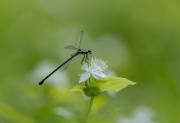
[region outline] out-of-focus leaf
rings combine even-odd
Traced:
[[[26,114],[21,113],[15,109],[11,106],[3,102],[0,102],[0,116],[9,121],[13,123],[37,123],[34,119],[30,117],[25,115]]]

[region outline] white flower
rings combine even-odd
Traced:
[[[54,109],[55,114],[62,116],[65,118],[70,119],[74,118],[75,114],[71,111],[67,109],[60,107],[58,107]]]
[[[120,117],[120,118],[117,123],[158,123],[154,120],[155,116],[154,118],[154,114],[153,110],[148,107],[140,107],[136,110],[135,110],[133,114],[131,115],[133,116],[127,117]]]
[[[79,83],[80,81],[80,83],[83,82],[87,81],[91,76],[95,78],[95,79],[99,79],[107,77],[106,73],[105,73],[108,67],[103,60],[99,59],[94,59],[92,58],[90,62],[90,64],[85,63],[85,64],[82,65],[82,70],[86,71],[85,72],[81,74],[80,79]]]

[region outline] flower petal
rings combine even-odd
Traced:
[[[97,79],[101,79],[107,77],[106,74],[102,73],[104,72],[99,72],[98,71],[91,73],[93,77]]]
[[[96,72],[97,71],[103,72],[103,69],[99,66],[96,64],[92,64],[90,67],[90,71]]]
[[[86,63],[82,65],[81,69],[87,72],[88,70],[89,72],[89,68],[88,63],[87,65]]]
[[[99,59],[96,59],[92,58],[90,62],[90,64],[84,63],[86,64],[81,65],[83,66],[81,67],[83,71],[84,71],[86,72],[82,74],[80,78],[80,83],[83,82],[88,81],[86,80],[90,78],[90,76],[92,76],[96,79],[101,79],[107,77],[106,72],[105,74],[107,67],[108,69],[108,67],[103,60]]]
[[[107,64],[102,60],[101,59],[97,60],[97,64],[96,62],[97,66],[98,66],[103,70],[104,70],[108,68]]]
[[[92,63],[90,67],[90,70],[96,72],[94,71],[100,72],[104,72],[108,67],[103,60],[99,59],[101,60],[98,59],[93,62]]]
[[[90,73],[86,72],[82,74],[81,74],[79,82],[80,83],[87,81],[90,77]]]

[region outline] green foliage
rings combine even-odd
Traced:
[[[69,82],[69,85],[66,91],[62,90],[62,86],[48,87],[53,82],[49,79],[44,86],[40,87],[37,85],[41,78],[35,80],[31,76],[37,65],[44,61],[48,61],[54,64],[54,67],[65,60],[72,52],[62,49],[67,45],[75,42],[76,33],[82,29],[85,30],[82,46],[92,49],[93,53],[98,57],[108,61],[108,65],[119,75],[125,76],[131,80],[138,82],[137,86],[131,88],[116,95],[115,100],[111,101],[103,101],[106,100],[111,100],[112,97],[101,95],[100,97],[104,98],[99,105],[103,104],[100,109],[95,109],[92,114],[92,123],[115,123],[118,118],[123,115],[128,115],[141,105],[146,106],[152,109],[156,120],[160,123],[179,123],[180,119],[180,88],[180,79],[179,75],[180,71],[180,6],[179,0],[93,0],[89,1],[83,0],[12,0],[0,0],[0,100],[1,104],[0,111],[0,123],[13,123],[20,122],[27,123],[33,119],[39,123],[79,123],[84,111],[85,103],[81,96],[75,93],[69,95],[68,91],[72,86],[77,84],[77,74],[81,73],[79,68],[81,57],[78,58],[70,64],[67,70]],[[71,119],[66,118],[59,114],[54,113],[55,107],[64,107],[70,110],[76,116]],[[63,81],[59,79],[59,84]]]
[[[0,112],[0,116],[6,119],[8,119],[8,122],[17,123],[37,123],[33,118],[29,117],[13,108],[13,107],[5,103],[1,102],[0,103],[0,110],[1,108]]]

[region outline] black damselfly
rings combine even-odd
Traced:
[[[77,42],[75,46],[73,45],[69,45],[64,48],[68,49],[75,50],[77,51],[73,54],[72,54],[70,58],[69,58],[60,65],[50,73],[43,79],[39,82],[39,85],[42,85],[45,81],[47,79],[54,73],[59,69],[62,67],[74,58],[79,55],[83,55],[83,60],[82,58],[81,64],[84,62],[88,62],[89,60],[89,56],[92,52],[91,50],[87,50],[87,49],[80,48],[81,43],[83,34],[83,31],[81,31],[78,36],[78,44]]]

